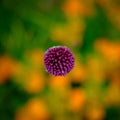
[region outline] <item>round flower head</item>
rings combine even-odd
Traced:
[[[57,46],[55,47],[49,48],[46,52],[44,56],[44,63],[48,73],[52,74],[56,76],[61,76],[65,75],[71,71],[71,70],[74,66],[74,57],[71,51],[67,47],[63,46]]]

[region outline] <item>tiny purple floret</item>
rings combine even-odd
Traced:
[[[70,72],[74,66],[74,57],[72,53],[69,48],[68,48],[64,46],[54,46],[56,47],[52,47],[48,49],[45,53],[44,58],[44,62],[47,72],[54,75],[55,76],[63,76]]]

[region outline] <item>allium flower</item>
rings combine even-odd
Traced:
[[[46,52],[44,56],[44,63],[48,73],[52,74],[56,76],[61,76],[65,75],[71,71],[71,70],[74,66],[74,57],[72,53],[67,47],[63,46],[54,46],[56,47],[49,48]]]

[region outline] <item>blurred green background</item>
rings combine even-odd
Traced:
[[[0,0],[0,120],[120,120],[120,1],[118,0]],[[43,62],[44,53],[48,48],[57,45],[61,45],[69,47],[74,54],[75,58],[75,67],[69,74],[63,77],[55,77],[46,73]]]

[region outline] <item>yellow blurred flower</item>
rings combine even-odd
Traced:
[[[34,50],[30,51],[25,54],[25,59],[26,57],[27,61],[31,62],[34,66],[35,67],[43,67],[43,62],[44,54],[43,50],[39,49]]]
[[[82,42],[82,34],[84,30],[84,26],[85,27],[83,22],[81,19],[81,21],[77,19],[72,19],[74,20],[70,20],[66,25],[59,25],[59,24],[52,28],[51,31],[51,36],[52,40],[57,41],[58,41],[65,44],[65,45],[70,46],[70,45],[73,46],[77,46],[81,44]]]
[[[101,60],[99,56],[99,58],[93,55],[91,57],[90,55],[87,59],[87,63],[86,67],[87,77],[90,79],[94,80],[98,82],[103,82],[104,79],[105,81],[105,70],[106,68],[105,63],[102,59]]]
[[[47,107],[44,101],[38,98],[32,98],[34,99],[30,99],[27,104],[22,107],[21,108],[17,110],[15,117],[15,120],[48,120],[49,116],[48,108]]]
[[[120,104],[120,91],[119,87],[120,89],[119,84],[113,84],[112,82],[108,90],[104,100],[105,100],[105,103],[107,106],[112,105],[116,105]]]

